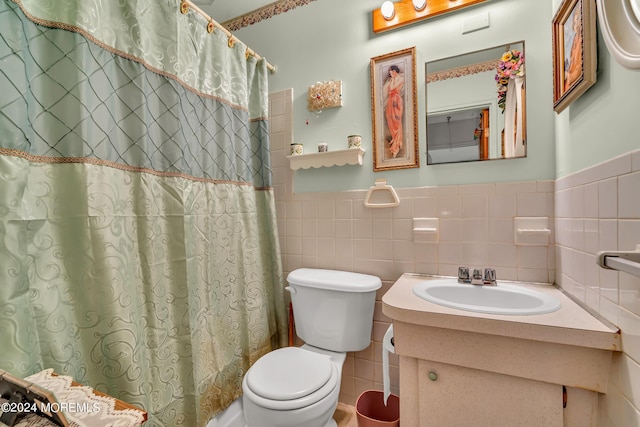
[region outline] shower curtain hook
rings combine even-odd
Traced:
[[[228,38],[228,46],[229,48],[233,48],[235,43],[235,41],[232,35],[231,34]]]
[[[186,0],[182,0],[180,7],[180,10],[182,14],[186,14],[189,10],[189,5],[187,1]]]
[[[215,30],[215,26],[213,22],[213,20],[209,20],[208,24],[207,25],[207,29],[208,33],[213,33]]]

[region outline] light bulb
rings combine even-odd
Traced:
[[[380,8],[381,13],[385,20],[391,20],[395,15],[395,9],[394,5],[392,1],[384,1]]]
[[[413,0],[413,4],[414,8],[416,11],[420,11],[424,9],[426,6],[426,0]]]

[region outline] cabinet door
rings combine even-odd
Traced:
[[[420,427],[494,427],[498,426],[549,427],[563,427],[562,387],[558,385],[523,379],[515,377],[435,362],[418,360],[419,406]]]

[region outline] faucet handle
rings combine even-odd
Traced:
[[[470,280],[469,272],[469,268],[468,267],[460,266],[458,269],[458,282],[463,283],[468,283]]]
[[[484,272],[484,280],[485,284],[496,284],[496,272],[494,268],[486,268]]]
[[[477,285],[481,285],[484,284],[482,269],[475,269],[474,267],[473,272],[471,278],[471,284]]]

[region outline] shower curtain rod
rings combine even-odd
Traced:
[[[201,9],[195,4],[189,0],[181,0],[181,10],[183,14],[187,12],[189,7],[191,8],[205,18],[209,22],[209,26],[213,25],[215,27],[219,29],[225,33],[229,39],[230,46],[232,46],[235,41],[241,41],[229,31]],[[246,50],[247,58],[250,54],[258,60],[264,59],[250,48],[247,46]],[[266,65],[272,74],[275,74],[278,68],[266,61]],[[213,31],[213,27],[208,27],[211,28],[209,32]]]

